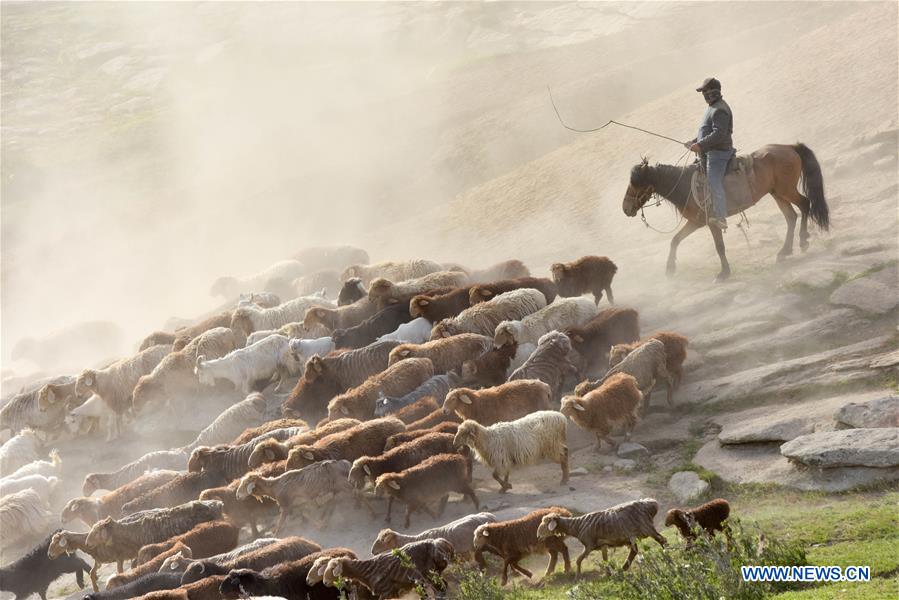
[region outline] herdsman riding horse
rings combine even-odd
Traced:
[[[792,254],[795,227],[797,216],[792,205],[796,205],[801,212],[800,247],[803,252],[808,248],[808,217],[823,230],[829,230],[829,210],[825,199],[823,179],[819,163],[811,149],[801,143],[793,145],[766,145],[751,154],[751,166],[746,174],[751,192],[743,206],[735,206],[728,201],[728,217],[738,213],[755,204],[766,194],[771,194],[786,219],[787,231],[784,244],[777,256],[778,262]],[[673,204],[687,222],[672,239],[667,262],[667,274],[674,275],[677,248],[681,241],[698,229],[707,225],[709,216],[701,201],[694,198],[692,177],[698,167],[694,165],[682,167],[660,164],[652,166],[645,160],[633,167],[622,207],[625,215],[634,217],[656,193]],[[722,231],[719,227],[709,226],[721,264],[721,270],[716,277],[717,282],[726,280],[731,272],[726,256]],[[801,183],[802,193],[796,187]]]

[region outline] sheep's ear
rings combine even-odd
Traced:
[[[371,471],[369,465],[365,464],[363,467],[364,472],[368,475],[371,476]]]
[[[451,335],[449,331],[443,330],[441,333],[441,334],[443,338],[447,338],[451,337]]]
[[[58,545],[61,547],[65,548],[67,545],[67,541],[66,537],[61,537],[58,542]]]
[[[554,531],[556,528],[557,524],[555,520],[550,520],[547,525],[549,531]]]
[[[480,294],[484,297],[489,297],[495,294],[491,290],[483,289],[484,290],[480,290]]]
[[[408,357],[411,353],[411,350],[405,349],[401,351],[400,351],[399,355],[404,357]]]
[[[400,486],[396,481],[392,480],[390,480],[389,482],[388,480],[388,485],[392,488],[396,490],[400,490]]]
[[[345,415],[348,415],[349,413],[348,409],[345,405],[341,405],[340,410],[341,413]]]
[[[252,495],[255,488],[255,482],[250,482],[247,487],[247,492]]]
[[[55,394],[52,387],[51,386],[47,386],[47,392],[46,396],[47,402],[48,404],[52,404],[55,403]]]
[[[314,460],[314,456],[312,452],[311,452],[308,451],[303,453],[303,457],[306,459],[311,461]]]
[[[573,400],[572,404],[575,409],[579,411],[583,411],[587,410],[578,402]]]
[[[94,378],[92,374],[93,373],[87,373],[84,378],[84,384],[87,386],[92,386],[94,383]]]
[[[200,563],[200,574],[205,573],[205,563]]]
[[[421,306],[428,306],[430,303],[430,301],[426,299],[421,299],[418,301],[418,305]]]
[[[342,571],[342,562],[338,561],[338,563],[337,561],[333,570],[334,575],[340,576]]]
[[[465,394],[461,394],[459,397],[461,401],[465,404],[471,405],[472,401],[469,395]]]
[[[482,536],[485,537],[489,537],[489,531],[485,530],[482,530],[481,533]]]
[[[321,373],[323,372],[323,366],[322,359],[317,355],[310,358],[310,365],[316,372]]]
[[[574,340],[579,343],[583,343],[584,342],[584,338],[580,335],[579,334],[575,334],[573,337]]]
[[[275,458],[274,454],[271,449],[266,449],[264,453],[267,459],[267,460],[271,461],[275,460]]]

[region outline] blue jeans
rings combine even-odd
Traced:
[[[731,150],[723,151],[721,150],[711,150],[706,153],[706,170],[709,187],[713,202],[713,210],[715,218],[724,219],[727,215],[727,208],[724,184],[724,180],[728,163],[735,151]]]

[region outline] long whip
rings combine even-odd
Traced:
[[[638,127],[622,123],[614,120],[610,120],[602,126],[590,129],[579,129],[572,127],[565,123],[557,107],[552,94],[551,89],[547,86],[548,93],[554,110],[557,117],[562,126],[571,131],[581,133],[589,133],[599,131],[613,124],[623,127],[639,131],[664,139],[668,140],[683,146],[685,143],[674,138]]]

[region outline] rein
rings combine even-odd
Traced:
[[[659,194],[654,188],[647,202],[654,200],[655,202],[649,207],[658,207],[662,202],[662,200],[672,193],[679,185],[686,171],[686,162],[681,168],[681,172],[674,184],[667,194]],[[650,224],[645,216],[644,211],[646,204],[645,202],[640,208],[640,217],[645,226],[655,232],[663,234],[669,234],[675,231],[680,227],[684,220],[684,215],[682,210],[678,210],[679,218],[673,229],[663,231],[655,228]],[[691,152],[688,150],[678,158],[674,166],[679,167],[681,162]]]

